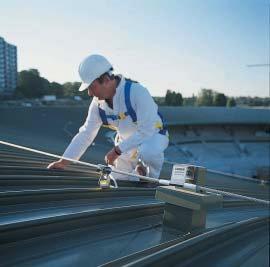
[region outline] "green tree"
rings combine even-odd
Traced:
[[[165,99],[165,103],[166,105],[170,105],[172,101],[172,91],[168,89],[166,92]]]
[[[155,96],[157,97],[153,97],[156,104],[160,106],[166,105],[165,104],[165,97],[159,97]]]
[[[45,79],[40,77],[39,71],[35,69],[32,69],[28,70],[24,70],[18,73],[18,85],[17,89],[18,93],[20,92],[24,97],[31,98],[41,97],[45,93],[48,88],[49,82]]]
[[[227,102],[227,97],[222,93],[215,93],[214,96],[213,101],[213,105],[216,106],[226,106]]]
[[[63,97],[64,93],[64,89],[63,85],[60,84],[56,82],[53,82],[49,84],[49,89],[48,94],[55,95],[59,98]]]
[[[79,82],[67,82],[63,84],[64,94],[64,96],[69,96],[74,97],[72,96],[78,95],[82,96],[83,92],[79,92],[78,90],[80,86],[81,83]]]
[[[28,72],[31,73],[36,76],[40,77],[40,74],[38,70],[36,69],[29,69]]]
[[[234,98],[228,98],[227,101],[227,107],[235,107],[236,106],[236,102]]]
[[[175,97],[175,101],[174,105],[177,106],[182,106],[183,104],[183,98],[181,93],[176,93]]]
[[[40,77],[41,82],[42,86],[42,97],[43,95],[47,95],[51,94],[50,89],[50,82],[46,79],[42,77]]]
[[[176,93],[175,91],[167,90],[165,98],[165,104],[169,106],[182,106],[183,104],[183,98],[181,94],[182,93]]]
[[[196,102],[196,98],[197,99],[195,95],[193,93],[192,97],[188,97],[183,99],[183,105],[186,106],[195,106]]]
[[[201,89],[201,90],[198,95],[196,102],[196,105],[199,106],[213,106],[213,97],[214,93],[213,90],[209,89]]]
[[[24,96],[21,91],[18,90],[18,87],[17,87],[13,95],[13,98],[16,99],[23,99],[24,97]]]

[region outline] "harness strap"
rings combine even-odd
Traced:
[[[163,118],[162,114],[158,111],[158,114],[161,119],[163,127],[162,128],[159,132],[160,134],[165,135],[167,134],[167,130],[168,130]]]
[[[131,104],[130,95],[131,87],[132,83],[130,80],[126,80],[124,91],[125,101],[125,106],[126,104],[127,111],[118,115],[107,115],[103,109],[99,107],[98,107],[101,120],[102,120],[103,124],[104,125],[109,126],[108,119],[116,120],[120,120],[125,119],[125,117],[129,115],[134,123],[136,123],[137,119],[136,113]]]
[[[132,82],[130,80],[126,80],[124,91],[125,101],[126,109],[128,110],[124,113],[120,113],[119,115],[106,115],[105,110],[99,107],[101,106],[98,107],[101,120],[102,120],[104,126],[109,126],[108,119],[116,120],[120,120],[125,119],[125,117],[129,115],[134,123],[138,122],[137,121],[137,118],[136,113],[131,104],[130,94]],[[162,127],[159,132],[160,134],[165,135],[167,134],[167,128],[165,125],[163,117],[159,111],[158,114],[161,119],[162,123]]]
[[[98,106],[100,117],[103,123],[103,125],[107,125],[108,127],[109,124],[107,119],[107,115],[106,115],[105,111]]]
[[[131,86],[132,82],[128,80],[127,79],[125,86],[125,102],[127,110],[128,116],[129,114],[131,118],[134,123],[137,122],[137,118],[136,113],[133,108],[131,104],[130,96]]]
[[[122,113],[121,113],[118,115],[107,115],[103,109],[99,107],[98,106],[100,117],[103,123],[103,125],[109,125],[108,120],[106,119],[118,120],[122,120],[126,118],[129,114],[128,112]]]

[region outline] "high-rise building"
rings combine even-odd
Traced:
[[[11,95],[14,91],[17,85],[17,47],[6,42],[5,42],[4,38],[0,37],[0,95]]]

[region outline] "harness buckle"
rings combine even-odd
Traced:
[[[163,124],[160,122],[156,122],[155,124],[155,128],[159,129],[163,129]]]
[[[121,112],[120,111],[119,116],[120,120],[122,120],[126,118],[126,117],[125,113]]]

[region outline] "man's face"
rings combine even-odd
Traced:
[[[94,80],[91,85],[87,88],[88,90],[88,95],[92,97],[94,96],[98,98],[99,100],[103,100],[107,98],[108,91],[106,87],[106,82],[101,83],[97,80]]]

